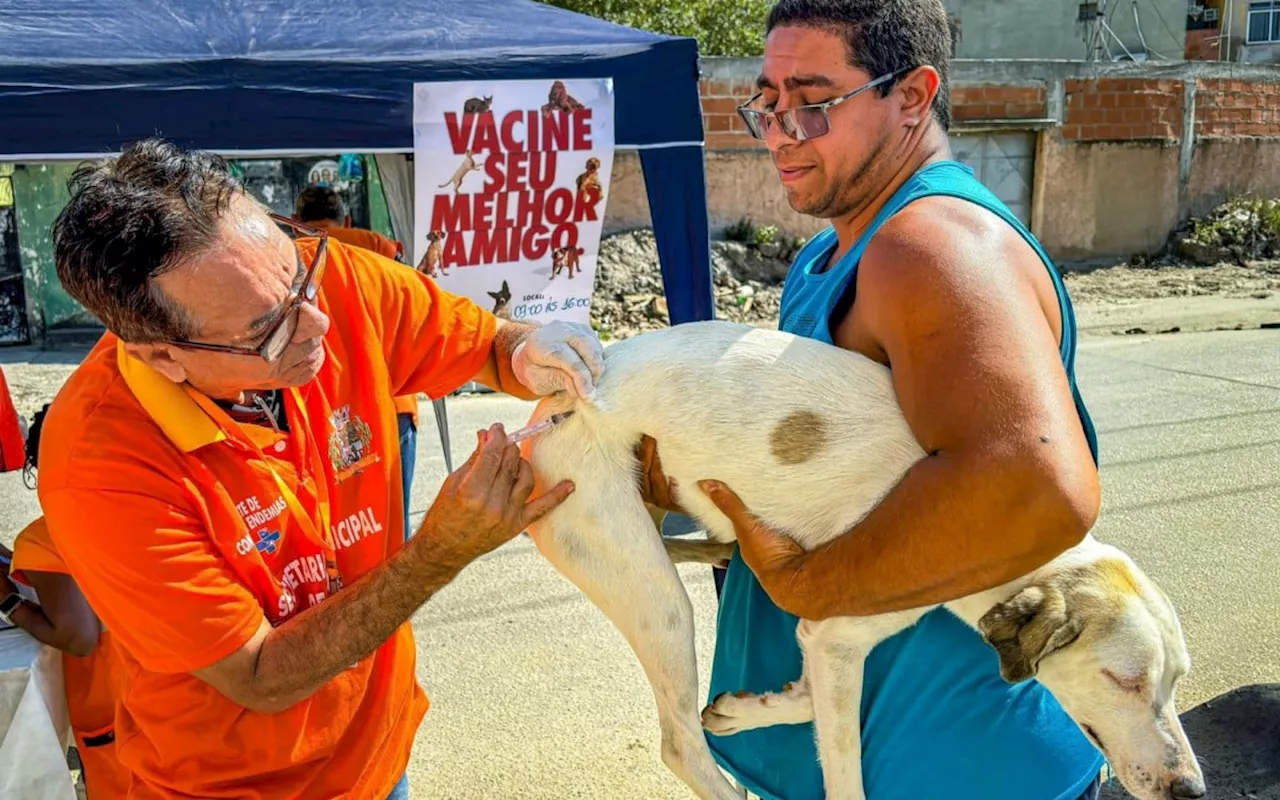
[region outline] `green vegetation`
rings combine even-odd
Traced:
[[[709,56],[756,57],[763,53],[764,23],[772,3],[768,0],[686,0],[677,4],[667,0],[544,0],[550,5],[607,20],[618,24],[663,34],[695,37],[698,41],[700,54]]]
[[[1280,257],[1280,200],[1246,196],[1232,199],[1217,207],[1206,216],[1190,220],[1175,238],[1183,255],[1202,263],[1216,263],[1222,260],[1245,261]]]

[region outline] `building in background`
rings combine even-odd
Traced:
[[[47,163],[0,164],[0,345],[28,343],[42,345],[96,340],[103,330],[101,323],[64,292],[57,277],[50,234],[52,224],[67,201],[67,182],[78,162],[51,162]],[[316,156],[233,160],[232,169],[251,194],[279,214],[291,216],[297,194],[308,185],[323,184],[335,187],[344,199],[355,224],[393,237],[392,226],[375,161],[371,156],[351,153]]]
[[[952,21],[956,59],[992,59],[1180,61],[1184,58],[1186,35],[1187,0],[1101,0],[1097,2],[1051,2],[1047,0],[943,0]]]

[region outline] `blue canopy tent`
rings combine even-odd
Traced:
[[[98,157],[153,134],[234,157],[344,152],[403,154],[413,152],[412,83],[426,81],[611,77],[614,82],[616,147],[640,152],[672,324],[713,318],[713,306],[696,41],[636,30],[524,0],[104,0],[10,0],[0,5],[0,161],[46,161]],[[451,464],[443,405],[436,404],[446,461]],[[410,231],[396,230],[402,241],[413,241]]]

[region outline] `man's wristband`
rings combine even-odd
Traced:
[[[0,600],[0,620],[7,624],[13,624],[9,616],[16,608],[22,604],[23,598],[18,593],[11,593]]]

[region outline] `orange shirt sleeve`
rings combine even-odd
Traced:
[[[24,571],[68,574],[68,569],[53,543],[44,517],[40,517],[32,522],[18,534],[14,542],[12,562],[10,566],[10,574],[12,578],[29,586],[31,585]]]
[[[380,337],[394,396],[422,392],[434,400],[446,395],[473,379],[492,355],[498,318],[469,299],[446,291],[425,275],[407,266],[364,250],[345,248]]]
[[[178,498],[169,483],[158,477],[146,480],[133,491],[63,487],[47,492],[41,500],[55,544],[77,583],[103,624],[146,670],[165,673],[190,672],[221,660],[248,642],[263,620],[262,608],[238,579],[211,541],[201,521],[183,510],[190,498]]]

